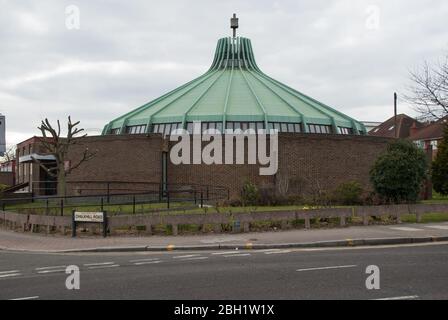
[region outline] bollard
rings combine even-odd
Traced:
[[[363,224],[366,226],[370,225],[369,224],[369,217],[366,213],[363,217]]]
[[[305,218],[305,227],[306,229],[310,229],[311,227],[310,219],[307,215]]]
[[[136,199],[134,194],[133,196],[133,214],[137,213],[136,212]]]
[[[402,223],[401,218],[401,217],[400,213],[397,213],[396,217],[398,225],[399,224],[401,224]]]
[[[417,223],[421,223],[422,221],[422,217],[421,213],[416,213],[416,219]]]
[[[179,235],[178,234],[178,226],[177,224],[173,224],[172,227],[172,234],[175,236]]]
[[[341,217],[340,215],[340,226],[343,227],[346,225],[346,217],[342,215]]]
[[[234,221],[232,229],[233,234],[234,233],[239,233],[240,231],[240,221]]]
[[[148,222],[145,226],[146,232],[148,235],[152,235],[152,225],[149,223]]]

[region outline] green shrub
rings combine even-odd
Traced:
[[[338,204],[345,205],[357,205],[362,203],[361,197],[363,192],[362,186],[359,182],[355,181],[350,181],[340,185],[334,190],[333,195],[333,201]]]
[[[250,206],[257,205],[260,197],[259,192],[259,191],[256,185],[248,181],[246,181],[243,186],[242,191],[242,195],[241,199],[242,199],[243,206]]]
[[[370,179],[377,194],[389,202],[397,203],[404,202],[414,202],[418,199],[422,185],[427,173],[427,166],[426,156],[424,152],[416,147],[412,142],[402,140],[398,140],[389,144],[386,151],[380,155],[373,166],[370,171]]]
[[[242,206],[242,202],[241,199],[232,198],[229,200],[224,202],[222,205],[224,207],[230,206],[231,207],[240,207]]]
[[[437,154],[435,160],[432,164],[432,181],[434,190],[441,195],[448,195],[448,125],[446,125],[444,132],[444,137],[442,141],[438,146]]]

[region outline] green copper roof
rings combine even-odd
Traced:
[[[303,131],[308,132],[307,124],[327,125],[333,127],[333,132],[337,132],[337,127],[351,128],[355,134],[365,130],[364,125],[342,113],[295,90],[263,73],[256,64],[250,40],[242,37],[232,38],[221,38],[218,42],[212,66],[205,74],[158,98],[112,121],[104,127],[103,134],[109,133],[113,130],[123,133],[128,126],[144,125],[146,132],[150,132],[152,125],[164,123],[182,123],[185,128],[186,123],[194,121],[211,122],[222,122],[224,127],[226,122],[264,122],[265,124],[273,122],[302,123]]]

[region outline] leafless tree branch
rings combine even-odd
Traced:
[[[440,119],[448,115],[448,54],[445,61],[431,66],[428,62],[425,62],[421,68],[414,71],[410,71],[410,79],[412,83],[408,88],[408,93],[404,97],[408,102],[414,106],[415,110],[425,118],[431,120]]]
[[[72,165],[67,160],[67,155],[71,147],[77,144],[80,144],[80,139],[88,135],[79,135],[85,130],[77,127],[80,123],[79,121],[73,123],[69,115],[67,125],[67,137],[61,137],[61,124],[59,120],[57,122],[57,127],[54,129],[48,119],[44,119],[38,128],[41,132],[42,136],[39,141],[43,149],[47,154],[51,154],[55,157],[56,165],[53,167],[49,167],[39,160],[33,157],[32,160],[42,168],[52,177],[56,177],[58,180],[58,193],[62,193],[65,194],[65,177],[74,170],[78,168],[83,163],[92,159],[96,155],[87,149],[85,149],[79,161]]]
[[[53,178],[57,178],[57,174],[52,172],[56,171],[57,168],[55,166],[54,168],[48,167],[42,162],[34,157],[31,157],[32,161],[36,163]]]

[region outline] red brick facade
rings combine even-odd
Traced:
[[[259,165],[174,165],[168,161],[167,170],[167,184],[197,184],[229,187],[231,197],[238,197],[245,181],[249,180],[259,185],[268,184],[274,185],[285,176],[289,181],[289,190],[293,193],[313,193],[318,187],[322,190],[330,190],[345,182],[355,180],[360,182],[366,189],[370,189],[369,180],[369,171],[376,158],[385,148],[390,139],[377,137],[309,134],[279,134],[279,173],[275,176],[259,176]],[[82,138],[82,143],[75,146],[69,154],[70,160],[75,164],[85,148],[97,153],[95,158],[85,163],[68,177],[69,180],[110,181],[136,181],[160,183],[162,179],[162,153],[168,151],[168,145],[160,135],[113,135]]]
[[[380,153],[385,150],[387,144],[390,139],[377,137],[309,134],[285,134],[279,134],[279,168],[277,176],[259,176],[259,165],[178,165],[168,164],[168,182],[217,185],[229,187],[232,197],[238,197],[244,182],[248,180],[260,185],[277,184],[281,176],[289,177],[289,191],[293,193],[310,194],[318,188],[322,190],[331,190],[337,187],[341,183],[354,180],[360,182],[366,190],[370,190],[369,171],[373,163]]]

